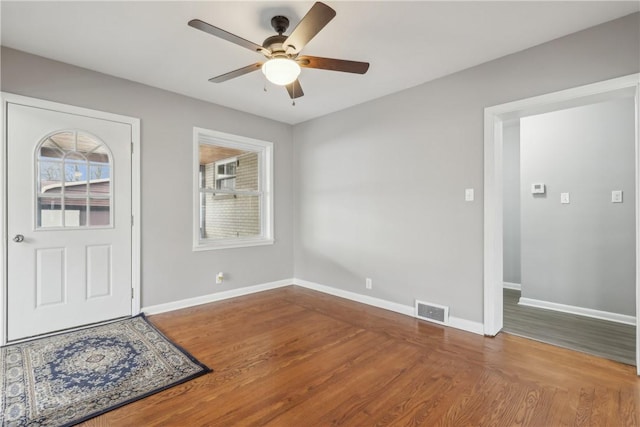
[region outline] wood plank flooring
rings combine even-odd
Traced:
[[[291,286],[247,296],[153,316],[149,319],[169,337],[211,368],[214,372],[87,421],[84,426],[421,426],[555,426],[568,425],[591,426],[640,426],[640,382],[633,367],[596,357],[505,334],[490,338],[432,324],[402,315],[301,288]]]
[[[571,349],[588,353],[631,365],[635,365],[636,337],[636,326],[628,325],[548,310],[518,305],[518,301],[522,292],[518,290],[504,289],[503,295],[504,317],[504,324],[503,331],[525,337]]]

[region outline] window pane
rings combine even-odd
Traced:
[[[55,197],[42,197],[38,199],[37,208],[37,224],[39,228],[62,227],[62,221],[61,198]]]
[[[67,131],[68,132],[60,132],[47,138],[41,146],[41,152],[43,156],[52,157],[63,157],[64,153],[74,150],[75,144],[75,133]]]
[[[41,159],[38,163],[38,167],[39,185],[38,192],[50,194],[57,193],[61,193],[63,163],[62,161]]]
[[[68,153],[64,160],[64,178],[65,182],[69,183],[85,181],[87,173],[87,164],[86,159],[82,155],[78,153],[72,152],[73,153]],[[83,188],[84,192],[86,192],[86,184]]]
[[[258,182],[258,177],[259,175],[258,170],[259,166],[258,157],[258,153],[254,152],[247,152],[237,158],[237,162],[235,166],[235,189],[239,191],[259,191]]]
[[[202,237],[208,239],[224,239],[242,237],[253,237],[261,235],[260,218],[260,196],[249,195],[205,194],[204,201],[204,205],[201,211],[203,228]]]
[[[102,198],[90,198],[89,221],[89,226],[106,226],[110,225],[110,200]]]
[[[65,198],[64,215],[65,223],[65,227],[78,227],[87,225],[87,212],[86,205],[87,203],[86,198],[82,198],[78,199],[74,198]]]
[[[108,163],[90,163],[89,170],[89,175],[90,179],[89,184],[89,190],[92,195],[96,195],[109,194],[111,190],[110,175],[110,167]]]
[[[233,177],[235,178],[229,178],[217,179],[216,182],[216,189],[221,190],[233,190],[236,188],[235,183],[237,178]]]

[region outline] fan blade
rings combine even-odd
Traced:
[[[299,23],[283,44],[284,49],[290,54],[299,53],[311,39],[335,17],[336,13],[332,8],[320,2],[316,2]]]
[[[198,19],[193,19],[187,23],[192,27],[228,41],[253,51],[262,53],[265,52],[270,53],[269,51],[260,45],[254,43],[205,22]]]
[[[329,58],[310,56],[300,56],[295,60],[301,67],[312,68],[361,74],[365,74],[369,68],[369,64],[370,63]]]
[[[258,62],[224,74],[209,79],[209,81],[215,83],[219,83],[241,76],[260,69],[263,63],[262,62]]]
[[[297,78],[293,83],[286,85],[286,88],[288,92],[291,99],[295,99],[303,96],[304,94],[299,81]]]

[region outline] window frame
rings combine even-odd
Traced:
[[[273,142],[265,141],[197,127],[193,127],[193,222],[192,229],[193,251],[199,251],[258,246],[274,244],[273,170]],[[219,239],[209,239],[201,237],[201,194],[201,190],[200,157],[199,148],[201,144],[205,144],[254,152],[258,153],[258,191],[260,199],[260,224],[261,234],[256,236]]]

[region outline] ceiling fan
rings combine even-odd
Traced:
[[[277,85],[285,86],[291,98],[295,99],[304,95],[298,77],[301,71],[301,67],[362,74],[366,74],[370,63],[329,58],[301,55],[301,51],[311,39],[317,35],[336,15],[335,10],[323,3],[316,2],[298,24],[290,35],[283,35],[289,25],[288,17],[278,15],[271,18],[271,25],[278,34],[266,38],[261,46],[259,45],[198,19],[191,20],[187,25],[264,55],[266,60],[252,64],[230,72],[209,79],[210,82],[220,83],[246,74],[261,69],[268,80]]]

